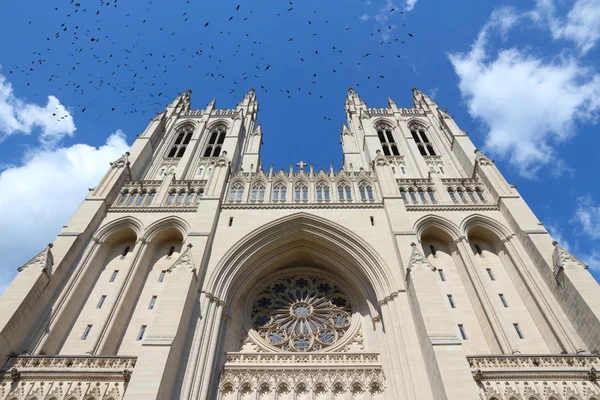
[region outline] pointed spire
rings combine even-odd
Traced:
[[[396,104],[392,98],[390,97],[388,97],[388,105],[392,112],[397,112],[398,110],[398,108]]]
[[[255,102],[256,101],[256,97],[254,88],[251,88],[245,95],[241,102],[238,104],[238,108],[240,107],[247,106]]]
[[[26,263],[22,266],[18,268],[19,273],[26,268],[32,267],[36,267],[40,268],[44,271],[50,276],[52,275],[52,268],[54,261],[51,249],[54,246],[51,242],[47,247]]]
[[[196,271],[196,267],[191,252],[192,244],[188,244],[185,250],[167,271],[172,272],[175,268],[182,267],[188,268],[192,271]]]
[[[436,269],[426,258],[419,250],[416,244],[411,242],[412,250],[410,259],[408,264],[407,271],[411,271],[413,268],[417,269],[426,267],[432,270],[432,271],[436,271]]]
[[[413,98],[414,106],[420,108],[425,109],[429,108],[433,109],[438,107],[436,103],[427,95],[420,91],[415,87],[412,88],[413,94]]]
[[[345,106],[347,112],[356,111],[361,108],[366,111],[366,104],[362,100],[356,91],[351,87],[348,90]]]
[[[346,124],[342,124],[342,129],[341,134],[342,136],[347,135],[352,135],[351,131],[349,129]]]
[[[553,265],[555,270],[558,268],[565,268],[566,265],[573,264],[588,270],[588,266],[574,256],[557,242],[553,240],[553,244],[555,247],[553,254]]]
[[[252,136],[262,136],[262,129],[260,124],[258,124],[255,128],[253,132],[252,131]]]

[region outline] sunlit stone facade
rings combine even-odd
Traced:
[[[190,91],[177,98],[137,136],[130,151],[114,162],[52,243],[19,269],[18,275],[0,299],[0,346],[3,368],[0,380],[0,400],[285,399],[391,399],[600,400],[597,373],[600,344],[600,290],[584,264],[552,240],[513,185],[508,184],[493,162],[480,152],[447,112],[440,109],[428,96],[414,89],[412,108],[398,108],[390,98],[388,108],[369,108],[351,88],[345,102],[347,121],[341,129],[343,167],[317,168],[299,161],[283,171],[263,166],[259,154],[264,135],[257,121],[258,102],[251,90],[235,109],[217,109],[214,100],[203,110],[190,109]]]

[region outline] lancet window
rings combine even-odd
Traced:
[[[182,157],[186,150],[187,146],[191,140],[193,133],[193,126],[188,125],[179,130],[176,136],[176,138],[169,152],[167,157],[172,158],[178,157]]]
[[[169,196],[167,197],[166,204],[170,206],[191,206],[198,203],[201,199],[203,195],[203,189],[193,190],[195,189],[182,189],[178,190],[174,189],[169,192]],[[154,193],[151,195],[154,196]]]
[[[307,201],[308,199],[308,185],[304,182],[297,182],[295,185],[294,189],[295,193],[295,201]]]
[[[241,201],[243,197],[244,188],[244,184],[240,182],[237,182],[232,185],[230,189],[229,197],[229,201]]]
[[[366,200],[372,201],[374,200],[373,189],[372,185],[366,182],[361,182],[359,185],[359,190],[362,202],[363,201],[368,201]]]
[[[384,155],[389,156],[393,155],[398,157],[399,153],[398,148],[393,136],[392,128],[385,124],[381,124],[377,126],[377,132],[382,148]]]
[[[317,201],[329,201],[330,199],[330,188],[328,184],[324,182],[318,182],[316,186],[316,197]]]
[[[338,193],[338,197],[340,201],[351,201],[352,199],[352,193],[350,184],[346,182],[342,181],[337,184]]]
[[[262,182],[257,182],[253,184],[251,191],[251,201],[264,201],[265,195],[265,191],[266,187],[264,183]]]
[[[204,157],[217,157],[221,154],[221,149],[225,139],[227,129],[226,126],[220,125],[211,130],[209,134],[209,139],[204,152]]]
[[[412,126],[411,129],[411,134],[418,148],[421,155],[424,156],[435,156],[436,154],[434,150],[433,145],[428,138],[426,134],[425,129],[419,126]]]
[[[282,202],[286,200],[287,186],[286,182],[280,181],[273,185],[273,190],[272,197],[273,201],[282,201]]]
[[[132,190],[124,189],[119,195],[117,199],[114,204],[116,206],[120,206],[139,207],[148,205],[152,203],[156,194],[155,190],[148,191],[146,190]]]

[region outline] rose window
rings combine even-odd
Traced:
[[[286,351],[306,352],[323,350],[337,343],[345,334],[350,326],[352,310],[347,295],[328,279],[301,275],[291,277],[281,278],[271,282],[259,292],[254,301],[252,311],[252,323],[254,328],[267,343]]]

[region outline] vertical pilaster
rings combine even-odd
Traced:
[[[456,328],[439,292],[439,288],[435,269],[425,258],[413,242],[413,248],[407,278],[410,294],[420,313],[420,318],[427,336],[421,338],[421,346],[428,365],[428,375],[433,392],[436,399],[471,399],[475,400],[479,398],[478,389],[473,380],[462,345],[456,334]]]
[[[142,346],[142,350],[137,361],[137,365],[124,400],[151,399],[164,399],[171,398],[178,365],[179,365],[184,342],[190,320],[191,311],[197,296],[197,286],[198,282],[195,266],[191,255],[190,246],[181,255],[169,270],[165,282],[164,293],[169,294],[159,300],[152,320]]]
[[[486,292],[476,267],[473,262],[469,246],[466,237],[462,236],[454,242],[463,265],[468,281],[464,284],[472,287],[477,298],[472,298],[472,304],[476,312],[479,316],[489,347],[495,351],[499,350],[504,354],[509,354],[520,353],[517,348],[510,340],[504,329],[495,309]]]
[[[147,251],[149,242],[144,238],[139,238],[132,252],[133,256],[127,275],[123,282],[116,300],[100,333],[91,347],[90,352],[95,355],[111,355],[115,353],[119,340],[122,335],[121,330],[125,329],[126,318],[132,311],[134,301],[137,297],[145,276],[139,271],[144,268],[148,268],[148,263],[141,261],[146,261],[149,256]]]

